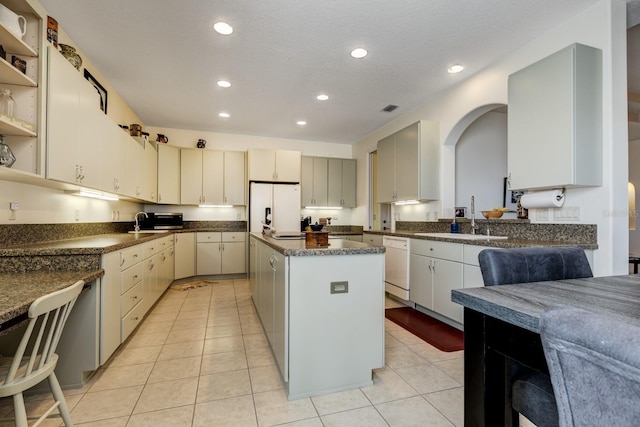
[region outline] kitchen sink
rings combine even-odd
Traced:
[[[130,231],[127,233],[134,234],[153,234],[166,233],[170,230],[141,230],[139,231]]]
[[[450,233],[415,233],[416,236],[421,236],[432,237],[453,239],[466,240],[478,241],[495,240],[505,240],[509,238],[506,236],[483,235],[479,234],[474,235],[472,234]]]

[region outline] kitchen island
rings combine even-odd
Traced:
[[[339,239],[331,240],[328,247],[307,247],[304,240],[279,240],[252,232],[250,239],[250,282],[252,297],[277,363],[289,400],[372,385],[372,370],[384,366],[384,247],[368,247],[362,243]]]

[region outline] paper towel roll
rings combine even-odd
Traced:
[[[528,193],[522,196],[520,200],[522,207],[527,209],[540,208],[558,208],[563,206],[564,200],[564,193],[560,190],[553,190],[549,191],[544,191],[532,193]]]

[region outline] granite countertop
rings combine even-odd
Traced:
[[[385,247],[371,247],[364,243],[340,239],[334,239],[330,241],[328,247],[307,247],[304,239],[297,240],[277,239],[265,236],[260,233],[251,233],[251,236],[258,238],[274,249],[286,256],[319,256],[342,255],[373,254],[381,254],[385,252]]]
[[[386,231],[364,231],[365,234],[372,234],[392,236],[405,237],[416,239],[441,241],[464,244],[484,246],[500,248],[514,248],[536,246],[543,246],[547,247],[560,246],[578,246],[584,249],[598,249],[598,245],[594,243],[566,240],[521,239],[514,238],[490,240],[469,240],[457,238],[436,237],[416,235],[416,231],[408,231],[398,230],[394,232]]]
[[[640,325],[640,275],[629,275],[540,282],[453,290],[451,300],[463,306],[537,333],[539,329],[539,316],[544,309],[556,305],[568,305],[603,314],[631,323]]]
[[[92,271],[52,271],[21,273],[6,273],[0,274],[0,332],[15,323],[10,321],[20,321],[24,319],[31,303],[41,296],[67,287],[82,279],[86,284],[104,275],[104,270],[94,270]]]
[[[224,228],[190,228],[192,229],[171,230],[165,233],[116,233],[104,234],[68,239],[49,241],[32,244],[23,244],[0,248],[0,256],[26,256],[57,255],[100,255],[164,237],[177,233],[206,232],[246,232],[245,228],[239,230]]]

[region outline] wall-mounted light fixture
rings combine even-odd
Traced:
[[[305,206],[305,209],[325,210],[338,210],[343,209],[343,207],[335,206]]]
[[[200,204],[202,205],[198,205],[198,207],[205,208],[231,208],[234,206],[232,205],[216,205]]]
[[[419,201],[417,200],[408,200],[404,201],[400,201],[393,203],[397,206],[406,205],[419,204]]]
[[[66,194],[83,197],[96,199],[110,201],[115,201],[120,200],[118,196],[107,193],[100,192],[96,191],[86,190],[69,190],[65,192]]]

